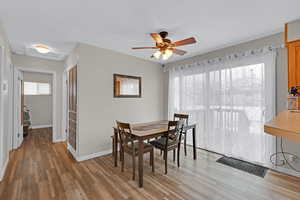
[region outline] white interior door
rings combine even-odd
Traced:
[[[23,112],[22,104],[23,104],[22,100],[22,96],[23,92],[22,91],[23,79],[23,75],[21,71],[15,68],[14,71],[14,134],[13,143],[14,149],[20,147],[23,141]]]

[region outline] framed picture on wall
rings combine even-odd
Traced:
[[[117,98],[141,98],[141,92],[142,88],[141,84],[141,77],[125,75],[118,74],[114,74],[113,76],[114,84],[114,97]]]

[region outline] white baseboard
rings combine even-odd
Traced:
[[[271,169],[278,172],[289,175],[294,176],[300,178],[300,172],[297,172],[291,169],[289,169],[282,167],[278,166],[275,166],[270,168]]]
[[[77,157],[76,160],[79,162],[91,159],[98,157],[99,157],[113,153],[112,152],[112,150],[110,149],[108,150],[103,151],[90,154],[82,156]]]
[[[49,128],[53,126],[51,125],[33,125],[32,124],[31,129],[36,129],[45,128]]]
[[[0,180],[1,182],[4,177],[5,173],[9,160],[9,159],[8,157],[4,164],[2,168],[0,170]]]
[[[55,143],[60,142],[65,142],[67,140],[64,138],[60,138],[56,139],[53,139],[54,144]]]
[[[82,156],[77,156],[76,152],[69,143],[68,145],[67,143],[67,147],[69,151],[77,162],[80,162],[91,159],[98,157],[99,157],[113,153],[111,149],[99,152],[86,155]]]

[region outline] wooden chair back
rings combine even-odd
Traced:
[[[189,115],[187,114],[182,114],[174,113],[173,121],[174,119],[174,121],[179,120],[183,120],[184,121],[184,125],[187,126],[188,125],[188,121]]]
[[[169,121],[168,124],[168,137],[166,137],[166,149],[169,144],[176,145],[181,141],[181,137],[183,130],[184,125],[184,121],[182,120],[178,120],[180,121]],[[172,143],[169,143],[168,140],[171,139],[172,141]]]
[[[116,120],[117,126],[117,128],[119,136],[121,146],[123,146],[129,143],[129,142],[133,142],[133,137],[130,125],[129,123],[125,123],[117,121]]]

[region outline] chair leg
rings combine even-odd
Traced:
[[[114,158],[115,156],[115,149],[114,148],[115,140],[113,136],[112,141],[112,154]]]
[[[133,171],[133,175],[132,179],[135,180],[135,156],[136,155],[132,154],[132,161]]]
[[[150,152],[150,166],[152,166],[152,161],[153,157],[152,152],[153,154],[153,150],[151,151]]]
[[[122,158],[120,155],[122,164],[121,167],[121,172],[124,172],[124,161],[125,163],[124,159],[125,161],[124,156],[124,152],[122,149],[120,152],[122,156]]]
[[[164,151],[165,167],[165,174],[167,174],[167,163],[168,151]]]
[[[173,162],[175,162],[175,160],[176,154],[175,149],[173,149]]]
[[[187,151],[186,146],[187,148],[186,141],[186,136],[185,134],[184,143],[184,149],[185,157],[187,155]]]
[[[177,155],[177,165],[179,169],[180,166],[180,143],[178,144]]]
[[[119,155],[120,158],[120,162],[121,160],[121,153],[122,155],[121,149],[121,147],[122,149],[121,144],[119,144],[119,150],[120,156]],[[116,150],[117,152],[115,153],[118,153],[118,150]]]
[[[150,154],[151,161],[152,169],[153,174],[155,170],[154,165],[154,149],[152,149],[152,152],[151,150]]]

